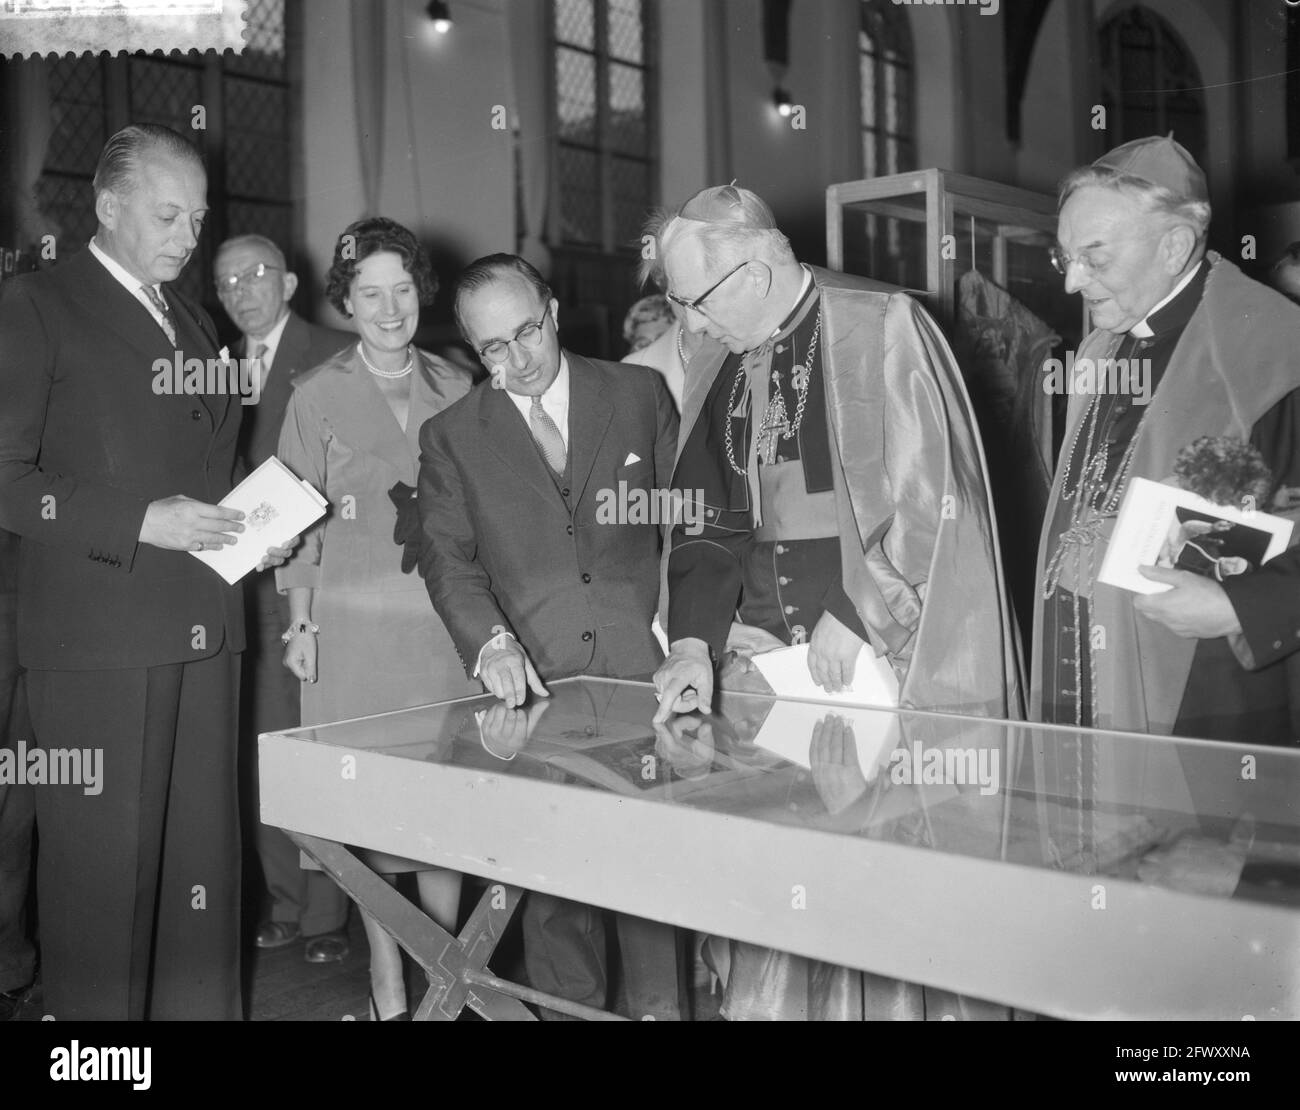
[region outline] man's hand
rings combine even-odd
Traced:
[[[674,714],[696,712],[711,713],[714,678],[713,667],[707,644],[698,638],[686,638],[673,642],[669,655],[656,671],[653,680],[657,691],[660,705],[653,718],[653,723],[662,723]]]
[[[809,642],[808,665],[811,676],[816,683],[829,693],[839,692],[852,684],[857,657],[864,641],[835,617],[831,612],[825,611],[817,622]]]
[[[844,719],[834,714],[828,714],[814,725],[810,747],[810,760],[813,783],[829,814],[838,814],[858,800],[868,790],[868,781],[862,773],[859,762],[853,729]]]
[[[667,761],[680,778],[690,779],[703,777],[712,767],[716,745],[712,722],[695,717],[676,716],[665,723],[654,723],[656,738],[655,753]]]
[[[314,683],[317,679],[317,638],[315,633],[304,631],[296,634],[290,639],[284,654],[283,663],[300,681]]]
[[[299,537],[294,537],[283,546],[277,547],[269,547],[257,566],[256,571],[260,572],[283,564],[292,554],[299,541]]]
[[[1138,595],[1134,602],[1135,609],[1145,616],[1164,625],[1178,636],[1186,638],[1215,638],[1242,632],[1241,626],[1231,602],[1220,584],[1211,579],[1186,571],[1142,565],[1138,570],[1145,578],[1170,584],[1174,588],[1158,594]]]
[[[183,495],[150,502],[140,530],[139,541],[164,549],[186,551],[218,550],[223,546],[236,543],[244,527],[240,522],[244,515],[241,511],[204,503]]]
[[[497,704],[476,712],[475,717],[480,730],[480,739],[483,746],[489,753],[503,760],[513,759],[517,753],[525,747],[543,713],[549,706],[548,702],[537,701],[526,710],[509,708],[503,704]]]
[[[523,704],[530,689],[541,697],[549,697],[549,693],[521,645],[516,640],[505,638],[500,646],[486,648],[481,655],[479,677],[489,693],[503,701],[507,708],[513,709]]]

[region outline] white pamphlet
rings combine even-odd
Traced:
[[[214,569],[228,584],[234,584],[257,566],[269,547],[283,546],[299,535],[325,514],[329,503],[310,484],[300,479],[276,457],[272,456],[251,473],[220,502],[220,506],[244,511],[244,531],[238,534],[238,542],[215,550],[189,553]]]
[[[1097,581],[1147,595],[1167,591],[1171,586],[1141,576],[1138,566],[1154,566],[1191,571],[1216,580],[1251,572],[1286,549],[1294,526],[1291,520],[1273,514],[1218,505],[1180,487],[1136,477],[1128,485]]]
[[[805,643],[754,654],[752,661],[777,696],[858,705],[894,707],[898,705],[898,679],[885,656],[877,656],[868,644],[862,646],[856,660],[853,682],[849,687],[836,693],[829,693],[815,683],[808,669],[809,644]]]

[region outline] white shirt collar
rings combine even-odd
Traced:
[[[1178,296],[1187,286],[1199,271],[1202,262],[1198,262],[1179,282],[1168,295],[1151,308],[1141,321],[1134,325],[1130,333],[1138,338],[1150,338],[1154,333],[1148,322],[1152,316]]]
[[[118,262],[106,253],[92,237],[89,243],[89,248],[91,252],[117,281],[143,303],[148,304],[147,296],[140,290],[143,284],[152,284],[155,291],[160,291],[161,286],[157,283],[144,283],[132,275]]]
[[[256,345],[263,345],[266,349],[263,354],[263,368],[268,368],[273,364],[276,352],[289,318],[289,313],[287,310],[264,338],[256,340],[249,336],[245,336],[245,357],[251,358]]]
[[[542,408],[554,421],[564,441],[567,450],[569,442],[568,416],[570,393],[570,378],[566,354],[561,350],[559,369],[555,379],[541,397]],[[531,396],[519,395],[506,390],[506,394],[520,413],[527,425],[533,400]]]
[[[770,338],[776,338],[781,332],[785,322],[796,307],[800,305],[806,295],[813,280],[812,272],[807,266],[800,264],[804,277],[799,292],[791,304],[786,314],[782,319],[782,323],[777,326],[771,334]]]

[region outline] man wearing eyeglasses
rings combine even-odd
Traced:
[[[1276,495],[1300,484],[1296,431],[1300,424],[1300,311],[1281,295],[1245,277],[1233,264],[1205,247],[1211,210],[1204,173],[1173,136],[1130,141],[1068,176],[1061,186],[1055,262],[1068,290],[1082,295],[1094,327],[1079,350],[1078,363],[1140,359],[1144,365],[1143,399],[1104,389],[1071,394],[1066,432],[1040,548],[1031,711],[1048,722],[1268,744],[1295,744],[1300,736],[1300,561],[1295,546],[1258,570],[1219,581],[1178,568],[1143,568],[1142,573],[1167,589],[1143,595],[1096,582],[1115,518],[1132,477],[1172,481],[1179,452],[1204,435],[1244,440],[1256,446],[1271,474],[1265,510],[1288,508]]]
[[[634,496],[667,486],[676,442],[677,416],[662,376],[647,368],[588,359],[560,347],[557,303],[540,273],[518,256],[497,254],[472,262],[457,279],[454,311],[461,332],[491,377],[420,428],[419,507],[424,544],[419,566],[432,600],[469,672],[510,709],[549,695],[545,682],[575,675],[646,679],[663,658],[651,629],[659,587],[660,525],[654,520],[601,512],[602,504],[630,505]],[[604,934],[600,911],[534,892],[524,911],[525,960],[535,988],[596,1007],[605,1007]],[[679,1017],[673,929],[620,915],[618,932],[633,1016]]]
[[[246,649],[242,666],[241,733],[241,790],[245,843],[255,842],[269,904],[254,937],[257,948],[280,948],[305,937],[304,958],[312,964],[342,961],[349,949],[345,928],[349,900],[325,874],[300,868],[298,850],[281,829],[263,824],[258,817],[257,735],[297,727],[300,719],[300,683],[282,664],[281,632],[290,622],[287,599],[277,592],[272,574],[255,574],[245,578]],[[238,465],[242,475],[255,469],[275,452],[294,378],[329,358],[349,343],[349,333],[309,323],[289,307],[299,282],[277,244],[261,235],[247,234],[223,241],[214,258],[214,278],[219,301],[241,334],[233,352],[236,358],[249,360],[257,404],[244,406],[238,444]]]
[[[902,704],[1006,716],[1020,709],[1014,644],[991,536],[991,511],[978,436],[958,370],[934,323],[908,296],[883,285],[800,265],[761,197],[735,185],[705,189],[685,204],[658,237],[658,256],[688,329],[709,337],[688,373],[674,486],[704,490],[706,527],[697,537],[675,529],[668,567],[667,630],[672,652],[655,677],[662,698],[658,718],[710,707],[717,664],[735,617],[783,644],[807,643],[810,677],[830,693],[850,686],[863,644],[888,657],[900,679]]]

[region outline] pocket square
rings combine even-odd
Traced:
[[[629,453],[627,457],[622,465],[625,466],[633,464],[641,461],[639,456],[634,453]]]

